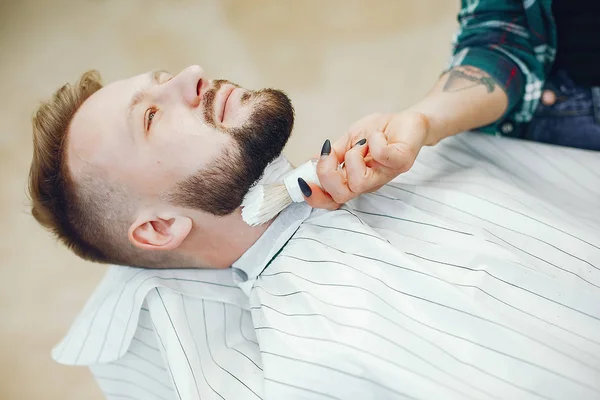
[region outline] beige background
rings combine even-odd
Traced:
[[[286,90],[294,102],[297,114],[296,128],[286,152],[291,161],[298,162],[318,152],[324,139],[339,137],[350,123],[368,113],[399,110],[417,99],[427,91],[448,60],[459,0],[343,0],[337,1],[271,0],[0,0],[0,243],[1,299],[0,350],[0,399],[84,399],[95,400],[103,398],[86,368],[61,366],[50,359],[50,350],[62,337],[103,273],[104,267],[84,263],[68,253],[35,224],[27,209],[26,182],[31,152],[30,118],[37,104],[65,82],[74,82],[85,69],[97,68],[107,82],[156,68],[165,68],[175,73],[190,64],[202,65],[210,77],[229,79],[248,88],[274,87]]]

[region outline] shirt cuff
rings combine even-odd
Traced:
[[[465,48],[454,55],[451,64],[450,69],[461,65],[476,67],[488,73],[506,92],[508,99],[508,105],[505,112],[499,121],[511,113],[522,99],[524,86],[523,83],[523,74],[518,65],[507,56],[497,51],[491,49],[479,47]]]

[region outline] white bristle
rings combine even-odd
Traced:
[[[273,218],[293,202],[287,190],[286,186],[282,183],[267,185],[257,185],[249,190],[242,204],[242,218],[248,225],[253,226],[264,224]]]
[[[242,205],[242,218],[249,226],[255,226],[263,224],[271,220],[287,207],[294,202],[302,202],[306,200],[298,184],[298,178],[302,178],[308,183],[316,184],[320,188],[322,188],[319,181],[316,170],[317,160],[310,160],[291,171],[287,172],[279,183],[256,185],[249,190],[244,199]]]

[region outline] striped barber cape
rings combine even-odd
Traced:
[[[337,211],[313,210],[305,204],[294,204],[283,212],[259,241],[228,270],[149,270],[112,266],[62,342],[54,349],[53,358],[63,364],[89,366],[107,399],[163,400],[232,399],[600,399],[600,157],[597,153],[466,132],[423,150],[413,168],[375,193],[361,196]]]

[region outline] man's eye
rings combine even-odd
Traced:
[[[156,110],[151,108],[152,109],[148,109],[146,113],[147,117],[146,118],[146,129],[147,131],[150,127],[153,119],[156,113]]]

